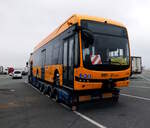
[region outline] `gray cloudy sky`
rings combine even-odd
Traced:
[[[34,47],[39,42],[57,27],[69,17],[73,14],[77,13],[80,14],[85,14],[112,19],[121,22],[126,25],[128,29],[131,47],[131,55],[142,56],[143,60],[143,65],[150,68],[150,61],[149,57],[150,49],[150,14],[149,16],[150,8],[150,4],[149,0],[0,0],[0,65],[8,66],[12,66],[19,67],[24,66],[29,57],[30,52],[32,52]]]

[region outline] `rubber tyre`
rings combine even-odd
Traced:
[[[43,93],[43,85],[41,84],[39,89],[41,93],[42,91]]]
[[[55,101],[59,103],[62,101],[59,99],[59,94],[60,93],[56,92],[55,97]]]
[[[43,85],[43,93],[41,94],[46,95],[46,89]]]
[[[50,98],[53,98],[51,90],[50,89],[48,94]]]
[[[114,96],[116,97],[112,97],[112,102],[116,104],[116,102],[117,104],[119,100],[119,96]]]
[[[54,98],[54,95],[53,90],[54,89],[50,88],[48,94],[50,98]]]

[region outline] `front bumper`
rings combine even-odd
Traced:
[[[106,89],[109,88],[114,88],[114,87],[118,88],[123,87],[127,87],[129,85],[130,81],[128,80],[121,80],[123,81],[108,82],[81,82],[75,81],[74,84],[74,90],[79,90],[77,91],[82,90],[92,90],[106,88]]]

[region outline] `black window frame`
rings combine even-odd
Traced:
[[[109,36],[122,38],[126,38],[128,41],[128,46],[129,50],[130,50],[129,43],[128,35],[127,30],[125,27],[117,26],[118,25],[109,24],[102,22],[95,21],[89,20],[81,20],[81,44],[83,49],[84,45],[83,47],[84,44],[82,42],[82,29],[89,29],[87,28],[82,26],[82,21],[95,22],[102,24],[106,24],[104,25],[108,24],[106,25],[111,26],[125,29],[126,31],[126,35],[124,36],[115,35],[102,33],[100,32],[91,32],[93,33],[103,35]],[[120,65],[120,68],[116,69],[117,66],[115,65],[110,65],[113,67],[107,67],[107,65],[105,69],[105,67],[100,68],[97,66],[90,67],[90,66],[85,65],[83,60],[82,60],[84,68],[91,70],[102,71],[114,71],[118,70],[116,71],[124,70],[128,69],[130,67],[131,63],[130,62],[130,58],[129,60],[129,64],[128,65],[123,67],[124,66],[121,67]],[[130,57],[130,51],[129,52],[129,59]],[[89,31],[91,31],[90,29]]]
[[[62,56],[63,50],[63,40],[71,36],[76,34],[77,33],[78,35],[78,40],[79,46],[80,48],[79,37],[79,32],[74,31],[76,30],[75,29],[78,24],[75,24],[71,26],[70,27],[60,34],[58,35],[47,43],[35,51],[33,53],[33,66],[42,66],[41,58],[40,53],[41,55],[41,50],[44,49],[46,49],[46,65],[50,65],[61,64],[63,63],[63,54]],[[54,59],[54,55],[55,56],[53,51],[55,50],[54,47],[54,46],[57,42],[59,45],[58,51],[59,51],[57,59],[57,61],[55,64],[53,60]],[[79,57],[78,57],[79,59],[78,62],[80,66],[80,53],[78,53]],[[52,47],[51,49],[51,51],[52,49],[51,54],[49,54],[50,50],[49,46],[50,47]],[[77,51],[80,52],[80,51],[81,50]],[[61,58],[60,56],[61,54]],[[78,67],[77,65],[76,67]],[[52,58],[49,58],[50,57]]]

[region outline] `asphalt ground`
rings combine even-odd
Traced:
[[[48,97],[42,94],[30,85],[25,82],[27,78],[19,79],[13,79],[6,75],[0,75],[0,128],[149,128],[150,126],[150,71],[145,71],[140,75],[135,76],[131,79],[130,86],[126,88],[122,88],[120,98],[118,104],[113,104],[109,101],[101,101],[97,103],[87,103],[80,105],[79,110],[74,112],[70,110],[66,107],[60,104],[55,102]]]

